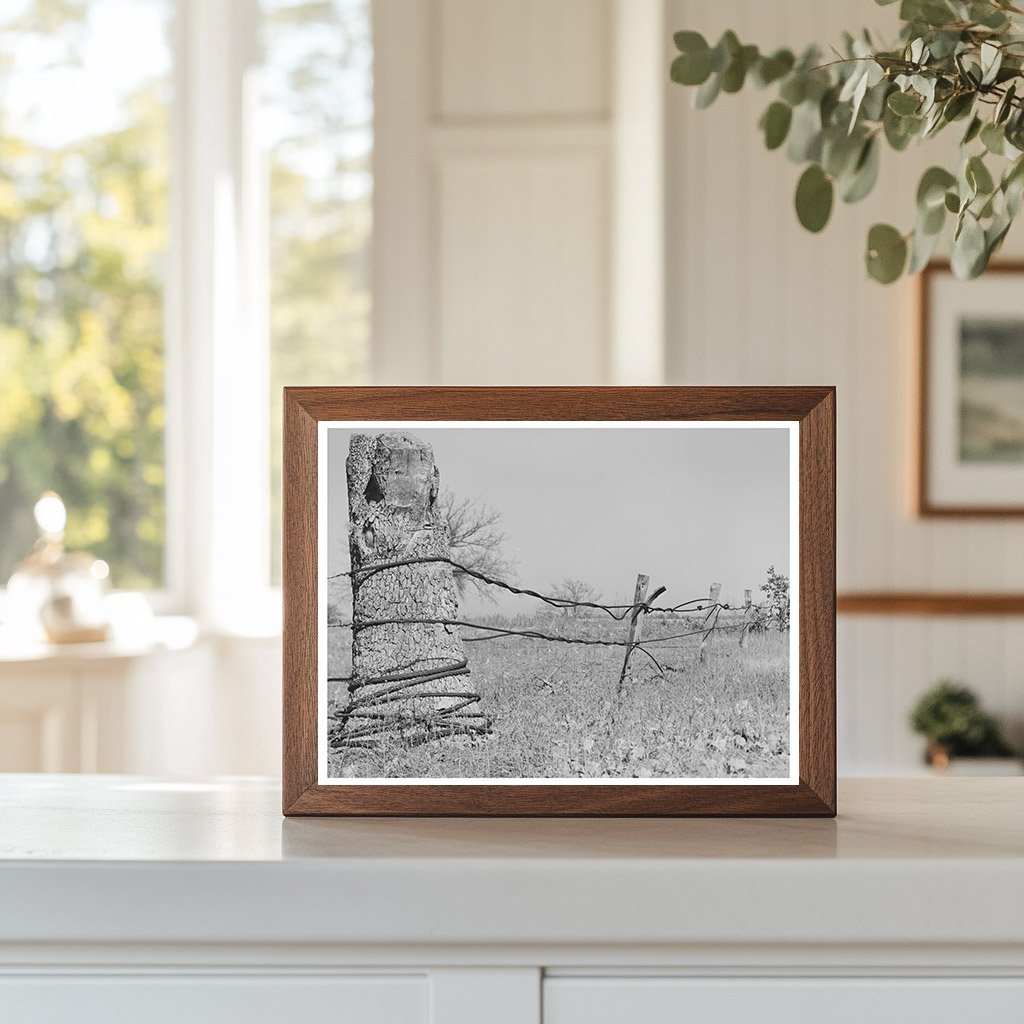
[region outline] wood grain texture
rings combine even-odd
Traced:
[[[288,815],[519,816],[835,816],[835,392],[828,387],[486,388],[366,388],[286,388],[284,406],[284,813]],[[317,518],[317,422],[325,420],[552,421],[796,420],[800,423],[799,785],[579,785],[317,785],[317,602],[316,598]]]
[[[317,652],[317,425],[292,389],[285,389],[283,408],[283,507],[282,524],[283,546],[282,584],[283,604],[283,807],[286,812],[317,781],[317,699],[316,684]]]
[[[1013,616],[1024,615],[1024,593],[951,593],[929,592],[854,592],[839,594],[837,598],[837,612],[842,615],[950,616]]]
[[[1003,506],[960,504],[956,505],[940,504],[933,501],[930,494],[928,456],[928,444],[930,433],[930,405],[928,384],[930,369],[930,338],[932,323],[931,287],[936,274],[952,272],[949,262],[936,260],[930,263],[917,278],[917,328],[915,369],[917,394],[915,453],[916,461],[914,478],[916,487],[914,504],[918,515],[923,518],[985,518],[998,519],[1024,516],[1024,505]],[[985,275],[1024,275],[1024,260],[1004,260],[988,264]]]

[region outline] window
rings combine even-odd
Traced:
[[[271,565],[276,583],[280,561],[281,388],[286,385],[364,383],[367,377],[370,318],[369,256],[372,190],[372,45],[369,0],[263,0],[262,124],[269,161],[269,259],[270,263],[269,360],[271,448]]]
[[[170,5],[166,0],[86,0],[73,4],[28,0],[8,0],[0,17],[0,585],[36,539],[31,509],[43,490],[58,490],[69,508],[68,546],[90,550],[110,563],[112,579],[120,587],[158,588],[164,581],[164,353],[162,269],[168,241],[168,120],[171,82]]]
[[[7,0],[0,10],[0,587],[35,540],[32,506],[45,489],[60,492],[68,507],[67,545],[106,559],[115,587],[170,591],[171,605],[233,628],[261,616],[253,609],[271,596],[280,557],[280,391],[287,384],[364,382],[367,376],[370,315],[369,256],[372,190],[372,44],[370,0]]]

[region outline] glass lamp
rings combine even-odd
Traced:
[[[110,631],[104,603],[109,589],[107,563],[85,553],[66,553],[63,542],[67,515],[63,500],[54,492],[45,492],[33,508],[40,536],[33,549],[19,565],[8,583],[8,603],[11,619],[27,631],[26,639],[44,638],[53,643],[80,643],[106,641]]]

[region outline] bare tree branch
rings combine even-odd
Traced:
[[[448,488],[438,496],[436,508],[441,521],[447,524],[452,559],[468,568],[493,577],[507,580],[515,577],[515,563],[504,551],[508,536],[499,528],[502,517],[501,513],[478,499],[455,496]],[[453,575],[461,597],[465,595],[471,586],[481,598],[496,604],[493,590],[456,567]]]

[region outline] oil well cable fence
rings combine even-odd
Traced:
[[[744,646],[751,631],[766,627],[772,616],[764,604],[753,605],[749,589],[741,606],[720,602],[720,584],[712,583],[707,594],[671,605],[655,603],[668,589],[662,585],[648,595],[649,577],[639,574],[632,604],[614,604],[548,594],[501,580],[443,555],[399,559],[330,575],[328,579],[351,578],[355,587],[382,571],[418,564],[443,563],[476,582],[539,601],[553,609],[578,615],[582,612],[603,614],[627,626],[623,638],[566,635],[538,628],[473,621],[461,618],[431,618],[400,616],[327,623],[329,629],[351,629],[354,638],[361,630],[393,625],[437,625],[476,630],[476,635],[462,636],[463,643],[480,643],[513,637],[557,644],[621,649],[624,658],[615,693],[620,698],[633,655],[642,654],[661,674],[682,669],[663,660],[665,650],[692,650],[692,646],[678,642],[699,637],[698,662],[707,662],[711,642],[718,633],[737,633],[740,646]],[[408,662],[376,675],[327,676],[328,683],[348,683],[350,699],[344,708],[330,711],[332,746],[371,747],[383,733],[417,727],[418,740],[454,735],[482,735],[490,731],[490,719],[482,710],[468,710],[482,699],[476,691],[431,690],[428,684],[470,674],[468,660],[458,659],[445,664]],[[699,627],[657,636],[643,636],[643,620],[648,616],[702,616]],[[393,710],[393,706],[423,698],[447,698],[451,704],[416,714]],[[739,621],[720,623],[722,613],[743,612]]]

